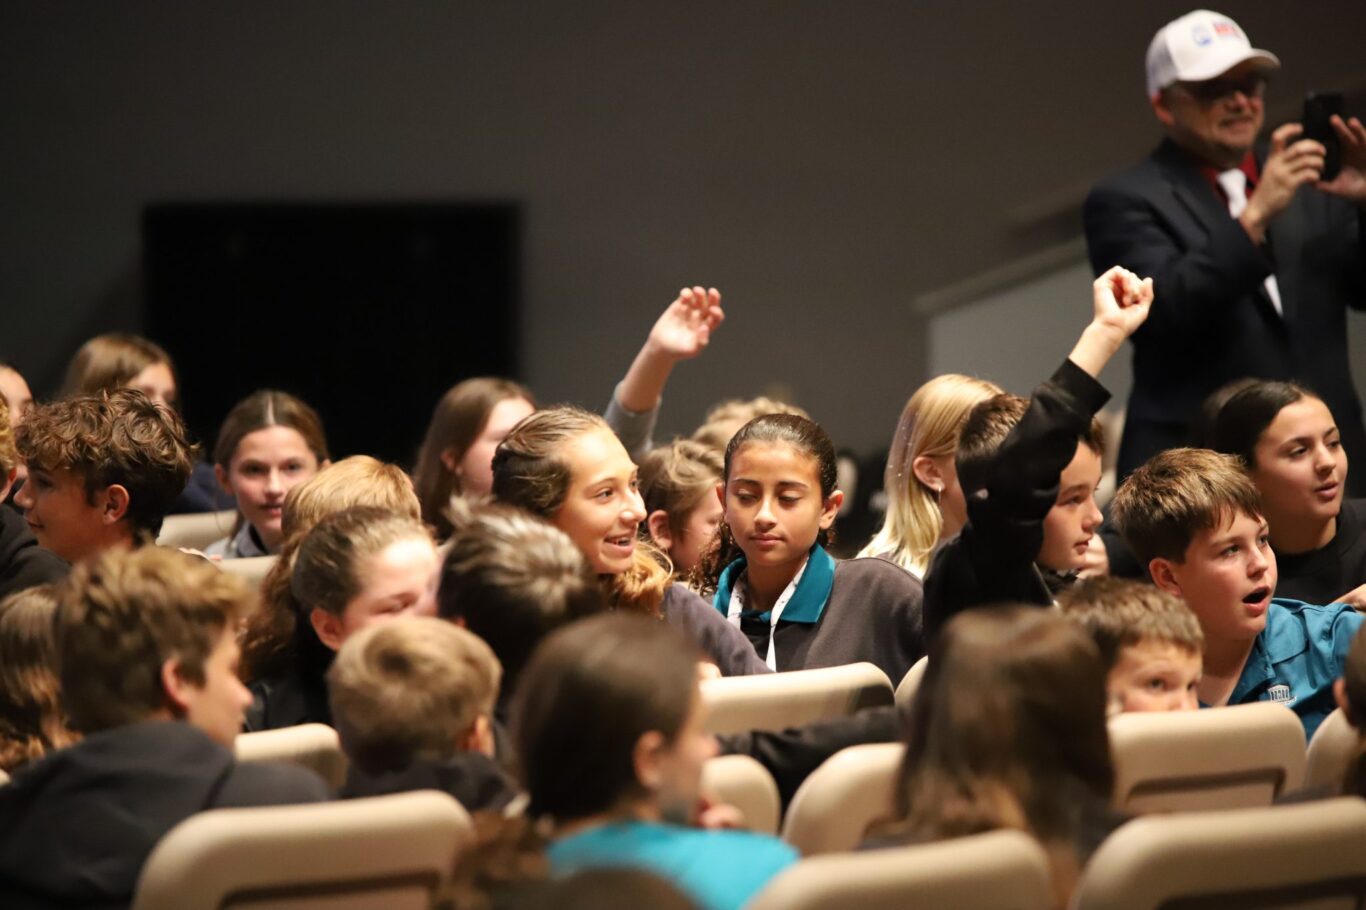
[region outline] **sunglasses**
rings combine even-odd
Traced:
[[[1177,83],[1181,90],[1202,104],[1207,105],[1230,98],[1236,93],[1241,93],[1247,98],[1260,98],[1264,97],[1268,81],[1266,76],[1254,73],[1238,79],[1216,79],[1197,82],[1181,82]]]

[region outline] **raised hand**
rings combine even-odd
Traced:
[[[1335,179],[1328,182],[1321,181],[1316,185],[1319,189],[1346,198],[1360,206],[1366,207],[1366,128],[1359,119],[1354,117],[1346,121],[1338,115],[1333,115],[1331,123],[1339,138],[1341,150],[1341,171]]]
[[[665,310],[653,326],[646,343],[657,354],[676,361],[690,359],[701,353],[709,342],[712,333],[724,320],[725,316],[721,306],[721,295],[715,288],[705,289],[699,286],[681,289],[678,296]]]
[[[1119,266],[1114,266],[1093,282],[1093,321],[1103,327],[1121,332],[1124,338],[1130,336],[1147,318],[1153,298],[1152,278],[1139,279],[1137,275]]]

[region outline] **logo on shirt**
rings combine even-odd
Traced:
[[[1273,702],[1289,707],[1296,703],[1297,699],[1292,693],[1290,686],[1279,684],[1271,686],[1268,692],[1268,699]]]

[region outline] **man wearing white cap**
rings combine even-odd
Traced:
[[[1342,145],[1342,173],[1329,184],[1321,180],[1325,150],[1320,142],[1299,139],[1301,125],[1290,122],[1273,131],[1269,148],[1253,147],[1263,125],[1266,79],[1281,66],[1274,54],[1255,48],[1232,18],[1200,9],[1167,24],[1155,35],[1147,54],[1147,94],[1167,138],[1144,162],[1096,186],[1085,201],[1084,217],[1090,260],[1097,273],[1115,264],[1154,278],[1155,299],[1148,322],[1134,335],[1134,380],[1118,464],[1121,478],[1159,450],[1186,444],[1204,398],[1227,382],[1244,377],[1296,380],[1314,389],[1332,409],[1351,459],[1366,466],[1366,430],[1349,371],[1345,309],[1366,307],[1366,129],[1357,118],[1332,121]],[[1361,490],[1366,470],[1351,474]]]

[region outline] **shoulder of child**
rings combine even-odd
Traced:
[[[1349,604],[1337,603],[1322,605],[1309,604],[1291,599],[1275,598],[1271,603],[1265,632],[1272,661],[1278,660],[1278,653],[1302,651],[1308,644],[1331,647],[1344,653],[1351,640],[1366,618]]]
[[[889,598],[907,598],[919,603],[923,597],[923,584],[920,578],[898,565],[880,557],[862,557],[836,561],[834,585],[841,586],[857,587],[863,592]]]
[[[214,802],[215,807],[242,807],[320,802],[329,800],[331,796],[328,786],[315,772],[302,767],[276,762],[236,762],[233,767]]]

